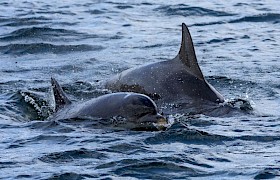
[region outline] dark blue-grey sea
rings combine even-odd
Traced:
[[[2,0],[0,6],[0,179],[153,179],[245,179],[280,179],[280,8],[278,0],[250,0],[246,1],[234,0],[223,1],[219,0],[206,1],[160,0],[133,0],[129,1],[107,0],[47,0]],[[199,64],[206,79],[228,100],[241,98],[249,102],[253,109],[249,112],[220,117],[214,117],[203,115],[174,114],[169,117],[175,120],[171,127],[165,131],[152,132],[95,128],[88,123],[70,123],[46,120],[52,113],[54,104],[50,86],[50,78],[55,77],[62,86],[69,98],[74,101],[86,100],[108,93],[101,83],[121,71],[147,63],[163,61],[174,58],[179,50],[181,38],[181,23],[186,23],[192,35]]]

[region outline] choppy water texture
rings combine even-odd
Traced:
[[[83,179],[100,178],[171,179],[258,179],[280,178],[280,108],[280,66],[279,55],[280,33],[280,12],[278,0],[254,1],[187,1],[151,1],[137,0],[124,3],[120,1],[39,1],[27,1],[12,0],[0,2],[0,152],[0,179]],[[56,77],[70,98],[75,101],[92,98],[108,92],[99,84],[118,72],[141,64],[171,59],[177,54],[180,45],[182,21],[188,25],[192,34],[199,63],[205,76],[227,99],[240,98],[249,100],[254,109],[252,113],[237,114],[229,117],[210,117],[202,115],[191,116],[178,114],[169,117],[177,121],[165,132],[149,132],[119,131],[107,129],[97,129],[89,122],[67,122],[43,121],[51,112],[53,101],[50,91],[50,76]]]

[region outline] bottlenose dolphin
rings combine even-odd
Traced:
[[[101,118],[99,126],[100,124],[108,126],[114,126],[126,128],[136,130],[164,130],[167,124],[167,120],[159,113],[156,105],[151,98],[147,96],[142,94],[126,92],[114,93],[105,95],[86,101],[78,103],[73,103],[68,99],[60,86],[54,78],[51,79],[53,93],[55,100],[55,112],[51,118],[52,120],[79,119],[93,119],[97,122],[97,118]]]
[[[207,81],[204,77],[202,72],[198,64],[191,36],[187,27],[183,22],[182,27],[182,37],[181,46],[178,54],[174,59],[145,65],[124,71],[110,79],[105,84],[105,88],[109,89],[115,92],[128,91],[142,93],[147,95],[154,99],[158,105],[162,107],[169,104],[177,104],[174,106],[180,107],[185,110],[188,109],[195,112],[199,112],[204,111],[201,109],[209,109],[210,106],[215,106],[225,101],[222,95],[211,85]],[[202,107],[207,103],[212,105],[206,107]]]

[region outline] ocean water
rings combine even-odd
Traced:
[[[0,179],[247,179],[280,179],[280,57],[279,53],[280,37],[280,15],[279,2],[275,0],[223,1],[218,0],[208,1],[165,1],[161,0],[107,1],[98,0],[62,1],[34,1],[6,0],[0,2],[0,153]],[[175,122],[168,130],[159,132],[123,131],[96,128],[88,122],[78,122],[46,121],[47,117],[52,114],[54,104],[50,89],[50,77],[56,77],[71,100],[75,101],[86,100],[109,92],[102,87],[102,82],[121,71],[147,63],[167,60],[175,57],[179,50],[181,37],[181,26],[183,22],[187,24],[192,35],[199,64],[207,80],[229,100],[239,98],[247,100],[253,108],[251,112],[240,113],[225,117],[213,117],[200,114],[195,115],[175,114],[170,116]]]

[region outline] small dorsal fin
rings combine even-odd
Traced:
[[[54,78],[51,78],[52,89],[55,101],[55,111],[57,111],[64,106],[68,104],[71,104],[71,102],[67,97],[62,89],[58,83]]]
[[[189,31],[186,25],[183,22],[182,27],[182,38],[180,50],[178,56],[181,62],[185,64],[186,66],[190,68],[191,72],[198,78],[202,80],[204,80],[204,77],[200,68],[198,64],[194,48],[191,36]]]

